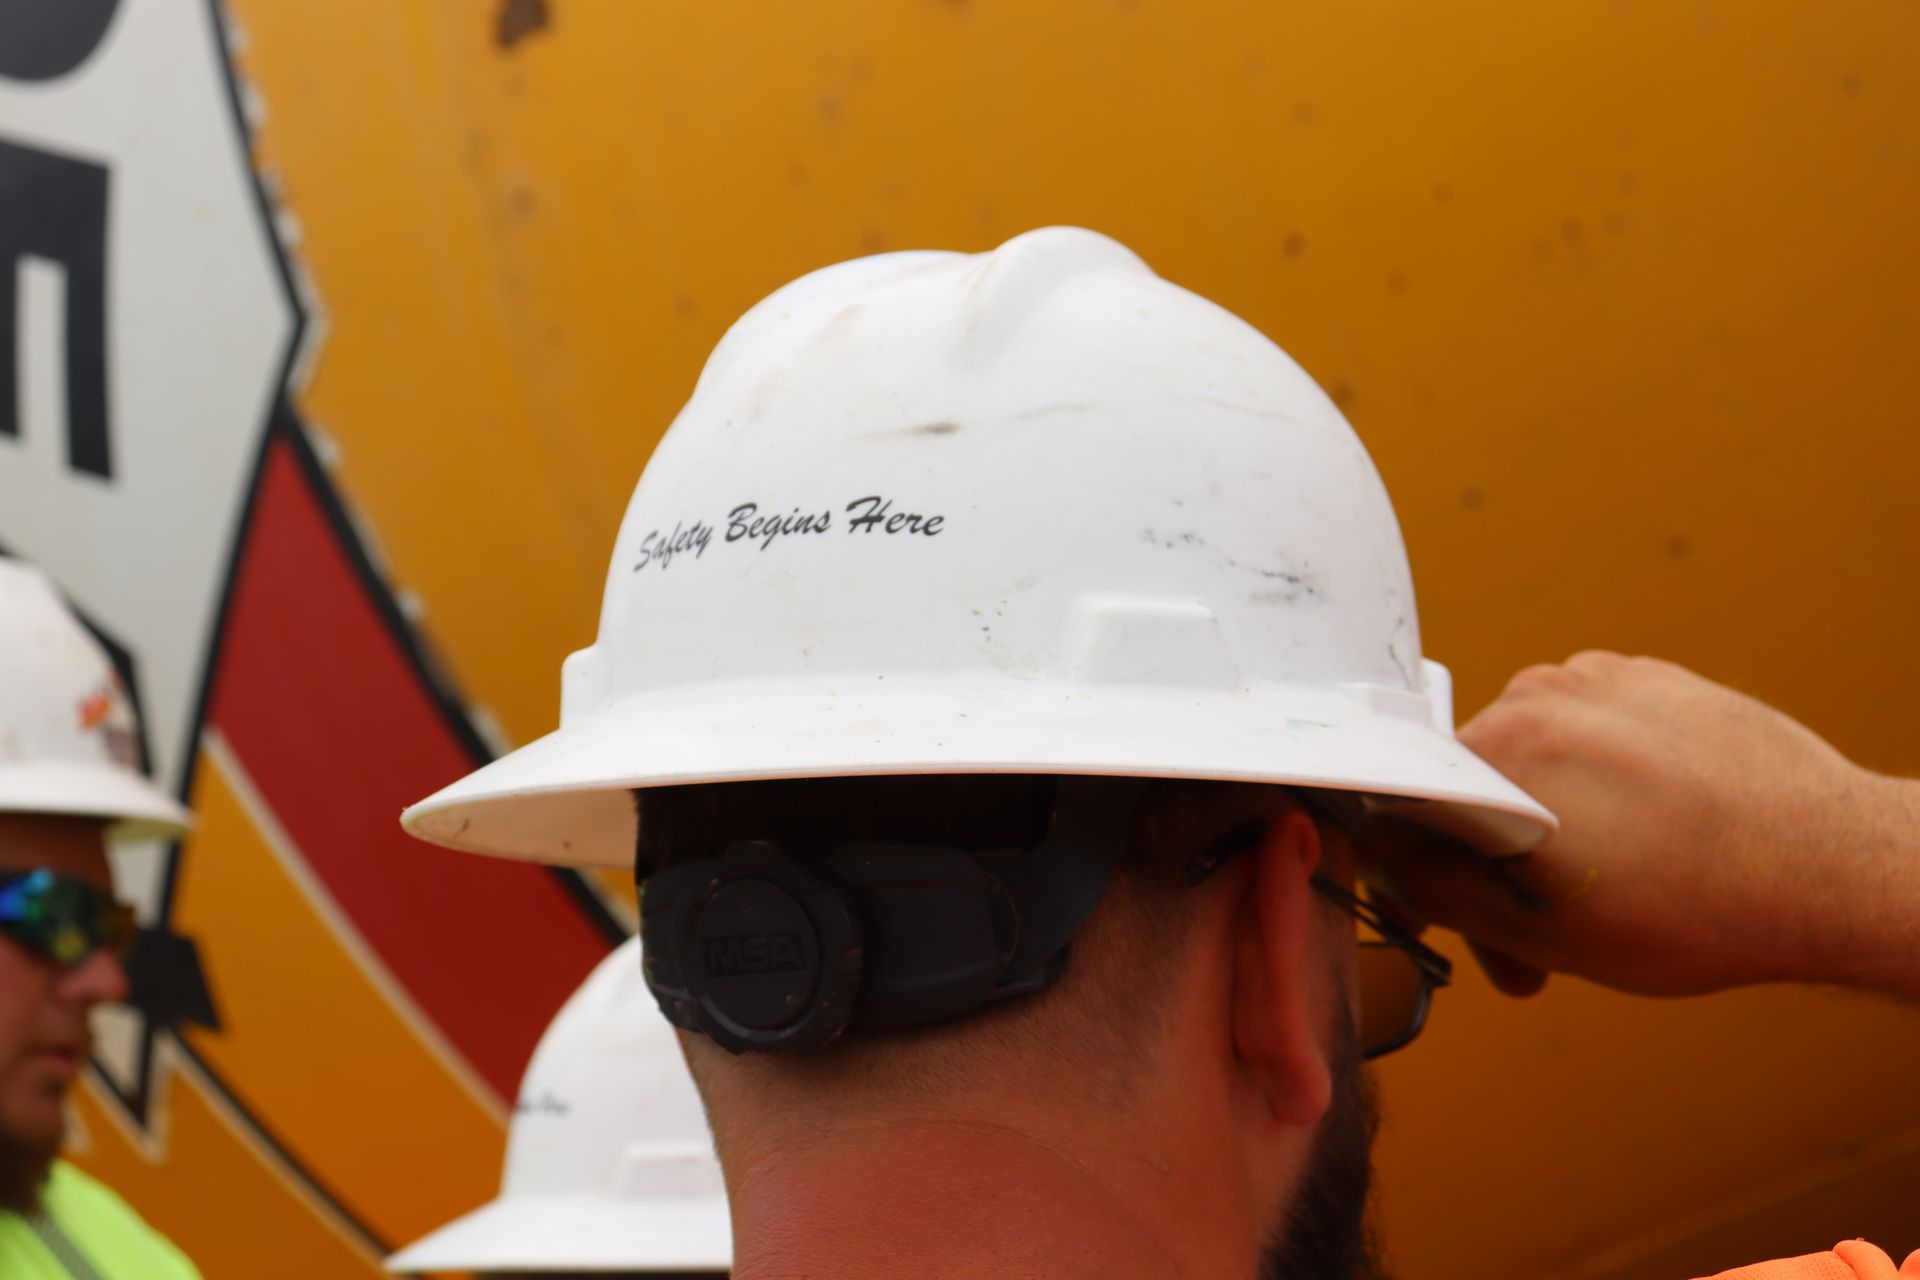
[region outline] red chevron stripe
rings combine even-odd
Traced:
[[[223,733],[308,863],[390,972],[473,1068],[509,1100],[536,1039],[559,1006],[607,950],[602,937],[549,871],[531,866],[445,852],[407,838],[396,823],[401,808],[470,770],[472,762],[375,606],[285,440],[275,439],[265,460],[248,537],[239,558],[207,719]]]

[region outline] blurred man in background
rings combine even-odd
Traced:
[[[64,606],[50,580],[30,565],[0,557],[0,1211],[0,1273],[10,1280],[52,1277],[99,1277],[105,1280],[186,1280],[197,1275],[193,1265],[106,1188],[59,1159],[68,1093],[91,1055],[90,1013],[102,1003],[123,999],[128,987],[120,960],[136,932],[132,911],[115,900],[107,845],[118,838],[183,834],[191,818],[143,776],[133,713],[108,656]]]

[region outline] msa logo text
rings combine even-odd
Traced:
[[[705,969],[709,977],[727,978],[796,971],[806,968],[802,935],[796,931],[764,934],[744,934],[706,940],[703,945]]]

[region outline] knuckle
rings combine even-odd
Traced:
[[[1571,655],[1563,665],[1570,672],[1578,676],[1593,679],[1604,679],[1614,677],[1626,670],[1634,660],[1614,651],[1603,649],[1586,649]]]
[[[1641,655],[1629,659],[1629,669],[1635,676],[1643,678],[1669,680],[1676,678],[1695,680],[1699,679],[1691,670],[1675,662],[1648,655]]]
[[[1561,664],[1541,663],[1524,667],[1509,680],[1507,687],[1508,694],[1518,696],[1569,691],[1573,675]]]
[[[1520,703],[1497,707],[1471,721],[1459,731],[1459,739],[1472,750],[1499,766],[1521,760],[1553,758],[1558,750],[1562,737],[1554,717],[1538,704]]]

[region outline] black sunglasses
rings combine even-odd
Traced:
[[[1378,935],[1378,940],[1360,940],[1356,956],[1359,1001],[1357,1034],[1364,1058],[1371,1060],[1400,1049],[1416,1038],[1425,1025],[1434,991],[1451,983],[1452,963],[1390,920],[1365,900],[1326,876],[1316,872],[1309,881],[1314,890]],[[1225,862],[1259,845],[1271,823],[1259,820],[1234,826],[1186,864],[1188,885],[1199,885]],[[1302,803],[1353,839],[1351,828],[1303,795]]]

